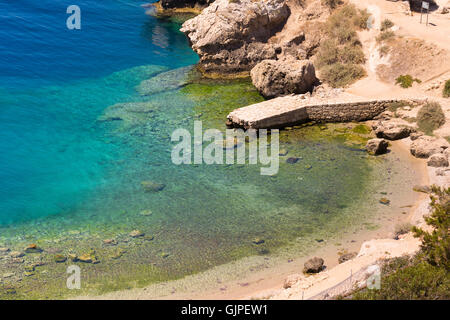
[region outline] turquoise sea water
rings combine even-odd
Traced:
[[[99,264],[84,264],[87,282],[94,288],[107,290],[180,277],[246,256],[267,254],[299,238],[314,239],[317,232],[334,231],[362,222],[365,212],[353,209],[363,201],[369,206],[377,202],[366,193],[372,187],[373,163],[361,149],[360,138],[344,127],[316,126],[281,132],[281,148],[287,150],[289,155],[280,158],[280,172],[275,176],[260,176],[259,166],[241,165],[173,165],[170,158],[171,148],[170,135],[177,127],[192,130],[194,120],[203,120],[203,127],[225,130],[225,116],[235,108],[263,100],[248,81],[207,81],[194,78],[191,66],[199,60],[189,47],[185,36],[179,32],[179,24],[144,15],[139,1],[78,1],[82,11],[82,30],[68,31],[65,26],[67,2],[40,1],[0,2],[0,14],[4,20],[0,33],[0,182],[0,245],[21,251],[29,243],[36,243],[45,250],[39,258],[45,261],[48,268],[16,283],[16,279],[22,279],[23,265],[13,266],[6,260],[0,261],[0,271],[15,270],[15,276],[9,279],[18,291],[31,287],[52,296],[64,292],[54,274],[65,273],[65,265],[52,262],[54,254],[82,254],[95,251]],[[166,185],[162,191],[151,193],[143,191],[141,181],[152,181]],[[133,230],[141,230],[146,236],[135,240],[127,235]],[[297,164],[287,164],[286,160],[289,156],[302,157]],[[118,246],[104,246],[103,239],[116,239]],[[254,238],[264,239],[264,245],[254,245]],[[25,264],[37,258],[26,255]],[[382,160],[375,163],[383,169]]]

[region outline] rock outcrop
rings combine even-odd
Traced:
[[[290,59],[288,60],[265,60],[257,64],[251,71],[251,76],[253,84],[264,97],[269,98],[295,93],[300,94],[313,91],[314,86],[318,83],[318,79],[316,78],[314,65],[308,60],[298,60]]]
[[[427,162],[428,167],[429,166],[436,167],[448,167],[449,165],[449,163],[446,155],[441,153],[439,153],[431,155]]]
[[[367,142],[366,147],[365,147],[369,154],[376,155],[383,154],[387,152],[387,150],[388,144],[386,140],[382,139],[371,139]]]
[[[321,258],[315,257],[313,258],[308,260],[304,265],[304,273],[317,273],[321,272],[324,268],[324,260]]]
[[[290,14],[289,8],[284,0],[262,0],[258,1],[250,0],[217,0],[197,16],[185,22],[180,30],[188,36],[193,49],[200,56],[200,67],[204,72],[209,73],[231,74],[251,70],[258,62],[268,59],[275,59],[277,54],[273,44],[268,43],[268,39],[278,32],[285,24]]]
[[[160,0],[161,7],[165,9],[182,8],[205,7],[215,1],[213,0]]]
[[[442,152],[449,147],[448,142],[443,139],[438,139],[428,136],[420,136],[415,140],[411,143],[410,150],[411,154],[416,157],[421,158],[427,158],[434,154]]]

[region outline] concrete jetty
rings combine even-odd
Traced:
[[[369,99],[345,93],[330,98],[314,97],[310,97],[306,95],[293,95],[280,97],[234,110],[227,117],[232,126],[246,128],[244,129],[280,128],[309,121],[330,122],[338,122],[363,121],[372,119],[379,114],[384,111],[395,102],[405,101],[412,104],[424,100],[418,99]]]

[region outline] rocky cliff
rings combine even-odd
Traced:
[[[265,59],[275,59],[277,55],[276,48],[273,44],[268,43],[268,40],[283,28],[290,14],[289,8],[284,0],[218,0],[203,10],[201,14],[183,24],[181,31],[187,35],[194,50],[200,55],[200,66],[205,72],[210,73],[230,74],[248,71],[259,62]]]

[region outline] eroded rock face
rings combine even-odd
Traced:
[[[386,153],[387,151],[388,143],[386,140],[376,138],[378,139],[371,139],[367,142],[366,147],[365,147],[369,154],[373,155],[377,155]]]
[[[257,64],[251,71],[251,76],[253,84],[264,97],[268,98],[295,93],[300,94],[311,92],[319,80],[316,78],[314,65],[308,60],[265,60]]]
[[[290,14],[290,11],[284,0],[238,0],[234,1],[226,0],[216,0],[198,16],[185,22],[180,30],[188,36],[193,49],[200,57],[200,65],[205,72],[226,74],[247,71],[254,67],[257,63],[263,60],[276,58],[276,51],[272,44],[268,44],[267,40],[282,28]]]

